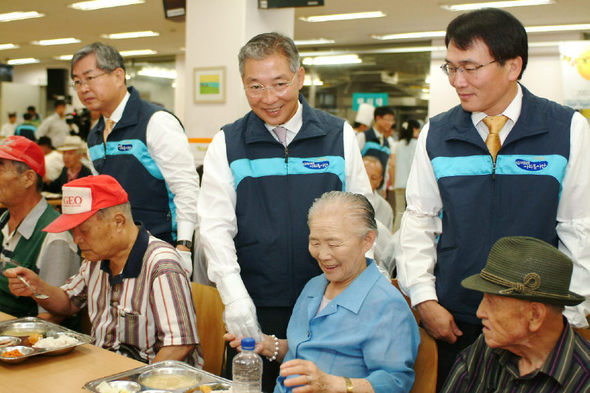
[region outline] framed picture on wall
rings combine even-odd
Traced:
[[[225,103],[225,66],[220,66],[218,67],[194,68],[194,103]]]

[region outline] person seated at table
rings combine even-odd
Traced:
[[[479,273],[461,281],[462,287],[484,293],[476,316],[482,320],[483,332],[472,345],[459,354],[447,379],[442,392],[467,392],[590,392],[590,343],[572,329],[567,320],[562,314],[565,306],[574,306],[584,301],[584,297],[569,291],[573,265],[571,259],[550,244],[531,237],[503,237],[494,244],[489,254],[485,268]]]
[[[314,202],[308,213],[309,237],[309,252],[317,261],[323,273],[311,279],[305,286],[296,303],[288,325],[286,340],[264,335],[256,350],[262,355],[282,363],[274,393],[285,392],[296,386],[307,387],[306,392],[375,392],[379,393],[408,392],[414,383],[414,365],[420,340],[416,322],[403,296],[378,270],[374,261],[363,256],[371,247],[377,235],[377,228],[372,205],[363,195],[333,191],[324,194]],[[228,332],[225,337],[232,347],[239,347],[239,340]]]
[[[43,230],[51,233],[72,230],[75,241],[81,249],[84,259],[78,273],[60,287],[49,285],[30,270],[22,268],[9,269],[4,273],[9,279],[10,290],[17,296],[32,296],[33,292],[16,279],[17,274],[24,277],[36,291],[49,296],[46,300],[34,299],[41,305],[57,315],[71,315],[87,305],[95,344],[149,363],[165,360],[182,360],[192,364],[202,365],[202,359],[198,354],[198,341],[195,310],[192,300],[190,283],[182,266],[181,257],[172,245],[150,235],[143,226],[134,223],[127,194],[116,180],[108,174],[81,178],[65,184],[62,190],[62,215]]]
[[[10,259],[40,275],[44,280],[52,285],[61,285],[80,268],[80,259],[77,253],[77,248],[70,233],[46,233],[41,230],[59,216],[58,212],[51,206],[41,194],[42,178],[45,173],[44,155],[40,147],[32,141],[22,136],[9,136],[0,143],[0,203],[7,209],[0,217],[0,249],[3,260]],[[7,278],[0,274],[0,311],[19,317],[40,315],[39,317],[61,323],[62,318],[52,317],[29,298],[18,298],[9,291]],[[13,267],[13,264],[7,263],[6,267]],[[72,324],[67,327],[76,328]]]
[[[86,145],[79,136],[67,136],[62,145],[57,147],[57,151],[62,152],[64,166],[58,178],[53,181],[46,179],[45,182],[44,191],[47,191],[55,193],[61,193],[62,186],[70,181],[87,176],[93,175],[92,174],[91,170],[82,164],[82,159],[86,152]]]

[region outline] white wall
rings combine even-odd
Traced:
[[[0,109],[1,119],[0,124],[3,124],[8,121],[8,112],[17,112],[17,122],[21,121],[21,117],[29,105],[33,105],[38,109],[42,100],[40,87],[35,85],[11,82],[2,82],[0,85]]]

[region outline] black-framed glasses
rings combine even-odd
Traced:
[[[273,92],[278,95],[285,93],[290,86],[295,82],[295,78],[298,76],[296,72],[290,82],[282,81],[276,81],[270,86],[265,86],[260,83],[250,83],[244,87],[247,95],[251,97],[259,97],[263,95],[265,91]]]
[[[440,68],[448,77],[453,77],[459,72],[464,75],[474,76],[477,72],[479,70],[484,67],[497,61],[498,60],[493,60],[487,63],[478,65],[474,64],[470,64],[455,66],[450,63],[444,63]]]
[[[95,75],[90,75],[85,78],[77,79],[72,81],[72,87],[76,89],[80,89],[84,86],[91,86],[97,78],[98,78],[109,73],[103,72]]]

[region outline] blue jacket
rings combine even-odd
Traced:
[[[325,192],[345,189],[345,169],[343,139],[343,120],[313,108],[300,96],[303,107],[303,126],[287,148],[274,139],[258,116],[253,111],[233,123],[223,127],[229,165],[235,180],[236,196],[237,235],[234,239],[243,282],[257,307],[292,307],[305,283],[311,278],[321,273],[317,263],[308,253],[308,241],[307,212],[313,201]]]
[[[570,152],[570,130],[573,110],[542,98],[536,97],[523,87],[522,113],[499,151],[495,166],[484,142],[473,126],[470,113],[458,106],[431,119],[426,147],[437,181],[443,205],[442,220],[442,233],[437,244],[436,289],[440,304],[449,310],[457,320],[472,323],[480,323],[475,314],[482,296],[478,293],[464,289],[460,284],[461,280],[470,275],[479,273],[485,265],[490,248],[500,237],[522,235],[535,237],[557,246],[556,218],[561,186]]]
[[[101,174],[107,174],[113,176],[118,181],[128,194],[134,220],[142,222],[152,235],[168,241],[172,241],[176,228],[175,206],[173,202],[173,196],[167,186],[164,178],[154,160],[149,154],[146,141],[146,131],[148,122],[154,113],[165,109],[140,99],[137,90],[129,86],[130,97],[126,105],[122,116],[108,136],[105,149],[103,134],[105,123],[102,116],[97,124],[91,131],[88,137],[89,153],[95,169]]]
[[[388,141],[386,137],[383,137],[383,144],[380,143],[380,140],[375,131],[373,127],[364,132],[365,136],[365,144],[363,148],[361,153],[363,157],[367,155],[375,156],[381,161],[383,169],[384,174],[387,168],[387,164],[389,157],[391,153],[391,148]]]

